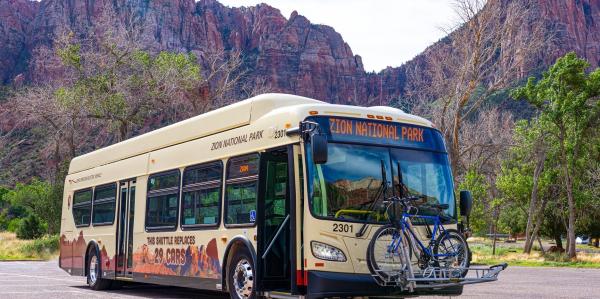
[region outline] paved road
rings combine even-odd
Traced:
[[[57,261],[50,262],[0,262],[0,298],[41,298],[45,299],[58,298],[193,298],[223,299],[227,297],[219,293],[208,293],[182,288],[142,285],[127,287],[120,290],[96,292],[89,290],[85,284],[85,277],[71,277],[57,267]],[[473,298],[600,298],[600,270],[592,269],[544,268],[510,267],[502,273],[499,281],[486,284],[467,286],[462,297]]]

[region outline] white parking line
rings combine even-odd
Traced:
[[[72,283],[77,282],[76,280],[62,279],[58,278],[54,278],[42,276],[37,276],[20,274],[8,273],[0,272],[0,275],[8,275],[22,277],[33,278],[42,279],[59,281],[63,281]]]
[[[56,290],[43,290],[41,291],[16,291],[0,292],[0,294],[34,294],[53,293],[80,293],[85,294],[85,292],[77,291]]]

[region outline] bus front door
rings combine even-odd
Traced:
[[[258,208],[258,251],[257,258],[259,262],[258,274],[259,290],[264,291],[290,291],[291,266],[290,261],[290,224],[292,220],[290,213],[290,199],[288,153],[288,149],[280,149],[264,152],[261,156],[260,180]]]
[[[129,180],[120,182],[119,197],[119,212],[117,238],[117,257],[116,273],[117,277],[132,277],[132,266],[133,261],[132,257],[133,245],[133,231],[134,221],[136,180]]]

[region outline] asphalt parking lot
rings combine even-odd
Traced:
[[[0,262],[0,298],[42,298],[46,299],[57,298],[153,298],[228,298],[224,294],[201,292],[197,290],[181,288],[149,285],[136,285],[116,290],[96,292],[88,289],[84,277],[72,277],[58,268],[56,260],[47,262]],[[600,269],[547,268],[510,267],[502,273],[499,281],[485,284],[467,286],[462,297],[471,298],[600,298]]]

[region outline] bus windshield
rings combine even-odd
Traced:
[[[351,144],[329,143],[328,161],[324,164],[314,164],[309,159],[310,189],[311,198],[310,205],[313,215],[322,218],[360,222],[383,222],[387,221],[382,200],[383,196],[387,197],[401,194],[400,190],[404,190],[405,195],[422,196],[423,200],[414,203],[421,215],[432,215],[437,213],[431,204],[448,204],[449,208],[443,211],[446,216],[453,218],[455,209],[452,178],[446,154],[426,151]],[[393,188],[390,184],[384,189],[384,179],[389,182],[393,182]],[[398,168],[402,175],[398,176]]]

